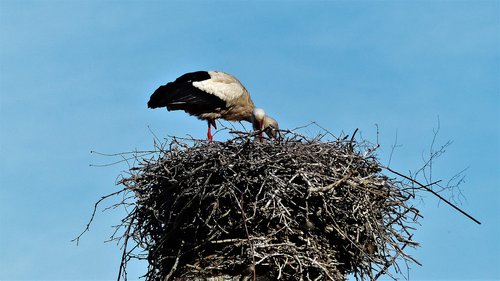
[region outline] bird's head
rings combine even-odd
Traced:
[[[271,138],[277,139],[279,135],[279,126],[277,121],[273,118],[269,116],[265,116],[263,123],[263,129],[266,134]]]
[[[276,138],[278,134],[279,130],[279,126],[277,122],[273,117],[267,116],[264,110],[260,108],[255,108],[252,113],[252,119],[253,129],[256,130],[262,130],[259,134],[260,139],[262,140],[262,131],[267,133],[266,134],[271,138]]]

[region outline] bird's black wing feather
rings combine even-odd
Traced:
[[[215,95],[205,92],[193,86],[191,82],[201,81],[210,79],[210,75],[206,72],[200,71],[185,74],[174,81],[160,87],[152,94],[148,104],[149,108],[167,107],[168,110],[183,110],[192,115],[198,115],[204,113],[213,112],[225,108],[227,103]]]

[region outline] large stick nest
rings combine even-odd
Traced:
[[[381,166],[374,155],[366,146],[347,138],[330,141],[310,139],[288,132],[281,141],[258,142],[248,135],[241,135],[227,141],[210,143],[203,141],[187,142],[174,139],[159,149],[157,156],[142,160],[121,183],[133,195],[133,208],[122,224],[127,230],[122,238],[133,240],[146,254],[149,265],[145,280],[180,280],[221,276],[235,276],[260,280],[345,280],[350,273],[362,279],[376,279],[381,275],[399,271],[399,263],[414,260],[402,250],[407,246],[416,246],[411,234],[419,212],[408,204],[412,189],[402,182],[383,176]],[[131,252],[124,251],[124,263],[132,256]]]

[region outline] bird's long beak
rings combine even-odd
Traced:
[[[264,120],[260,120],[262,121],[259,121],[259,128],[260,132],[259,133],[259,138],[262,143],[263,139],[263,126]]]

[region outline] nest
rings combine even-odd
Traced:
[[[141,160],[120,182],[132,198],[132,209],[120,226],[127,229],[121,238],[126,240],[122,267],[134,254],[126,249],[128,240],[135,242],[135,249],[142,249],[149,264],[146,280],[189,280],[219,276],[255,280],[346,280],[349,273],[357,278],[374,280],[382,275],[400,273],[400,264],[415,260],[404,251],[407,246],[416,247],[417,243],[412,240],[412,226],[418,218],[418,211],[407,202],[412,194],[409,185],[381,174],[382,167],[372,152],[366,145],[347,138],[325,141],[310,139],[288,132],[281,141],[256,142],[251,135],[239,135],[225,142],[208,143],[204,141],[186,142],[175,138],[157,149],[156,157]]]

